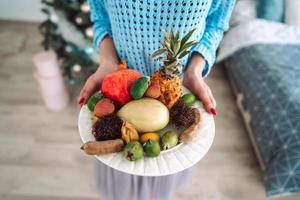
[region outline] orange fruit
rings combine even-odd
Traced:
[[[140,138],[140,142],[143,144],[147,142],[148,140],[152,140],[158,142],[159,144],[160,140],[160,135],[158,133],[152,132],[148,132],[150,133],[144,133]]]

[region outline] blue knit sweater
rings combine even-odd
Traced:
[[[169,31],[172,26],[175,31],[179,31],[181,36],[193,28],[197,28],[193,35],[193,39],[200,42],[194,46],[191,53],[196,52],[200,53],[205,59],[207,63],[205,67],[202,75],[206,76],[209,72],[215,60],[216,50],[223,36],[224,31],[228,29],[228,23],[235,0],[89,0],[91,11],[91,19],[94,24],[93,28],[94,36],[94,47],[99,51],[99,44],[104,37],[108,34],[113,38],[117,51],[121,59],[125,59],[128,63],[129,67],[138,70],[145,75],[150,75],[161,67],[162,63],[157,59],[153,60],[150,56],[152,52],[162,47],[160,42],[163,38],[162,28]],[[186,56],[181,60],[185,67],[190,56]]]

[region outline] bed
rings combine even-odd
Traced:
[[[268,197],[288,195],[300,192],[300,28],[286,25],[282,23],[273,22],[261,19],[253,19],[240,23],[236,23],[226,34],[220,46],[218,54],[217,61],[224,64],[236,97],[237,105],[241,112],[262,170],[262,174],[266,189],[266,193]]]

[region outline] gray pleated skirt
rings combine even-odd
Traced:
[[[191,168],[175,174],[165,176],[153,177],[148,177],[132,175],[125,173],[121,172],[110,167],[95,159],[94,162],[94,166],[96,177],[97,188],[100,194],[101,200],[168,200],[172,196],[175,191],[177,191],[188,184],[190,178],[193,171],[193,167]]]

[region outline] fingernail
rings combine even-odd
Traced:
[[[79,102],[78,102],[80,105],[84,102],[85,98],[81,97],[83,98],[80,98]]]
[[[215,108],[211,108],[210,110],[211,111],[209,112],[215,116],[217,115],[217,112]]]

